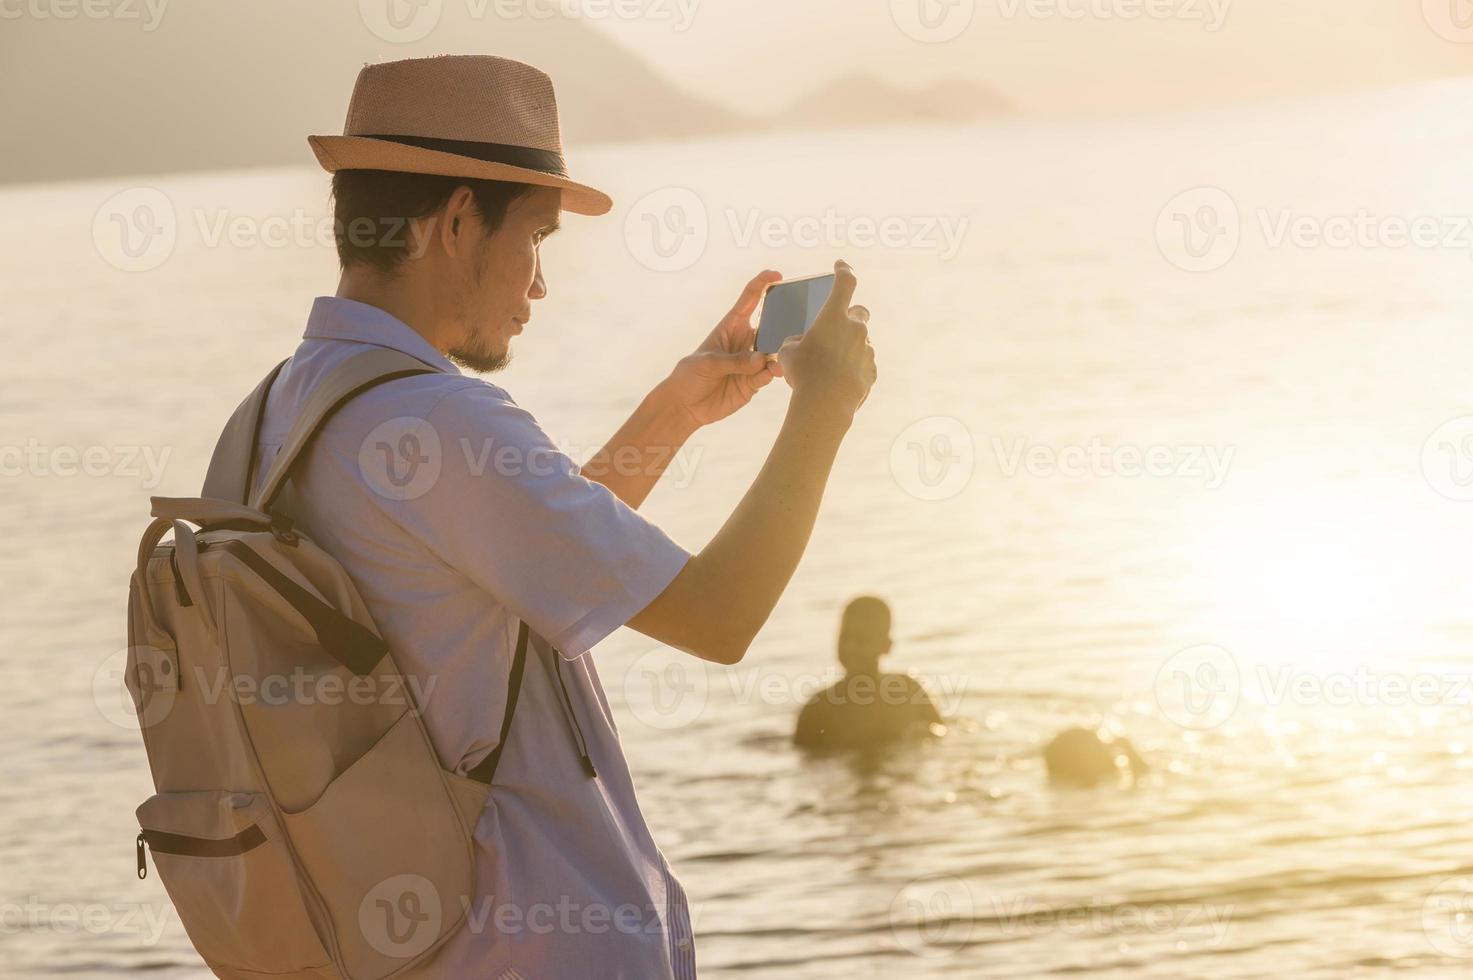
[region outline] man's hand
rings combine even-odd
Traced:
[[[868,339],[869,310],[862,306],[850,305],[858,282],[852,268],[842,259],[835,264],[835,282],[828,300],[810,328],[803,334],[787,338],[780,349],[772,373],[785,378],[796,393],[808,393],[842,413],[853,414],[866,399],[877,377],[874,349]]]
[[[693,425],[707,425],[727,417],[748,403],[755,394],[776,376],[773,364],[766,355],[753,351],[755,329],[752,324],[752,316],[767,287],[781,280],[779,272],[767,270],[760,273],[747,284],[736,303],[695,351],[679,361],[671,374],[659,387],[661,394],[688,416]]]
[[[789,582],[808,543],[837,452],[876,376],[874,352],[868,341],[867,311],[851,304],[857,282],[853,269],[840,261],[831,298],[804,339],[784,345],[781,368],[794,389],[786,417],[764,465],[740,503],[712,541],[689,560],[666,589],[628,623],[630,627],[658,641],[714,662],[732,664],[741,660]]]

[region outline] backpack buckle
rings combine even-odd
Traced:
[[[272,514],[269,529],[274,539],[283,544],[293,546],[297,544],[300,538],[293,528],[293,522],[290,518],[277,514]]]

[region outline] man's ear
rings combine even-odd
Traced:
[[[471,228],[470,215],[474,206],[474,197],[469,187],[462,185],[454,190],[445,204],[442,221],[438,230],[442,246],[448,255],[453,256],[466,245]]]

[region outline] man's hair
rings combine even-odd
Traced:
[[[471,189],[477,211],[491,234],[501,226],[510,204],[533,189],[530,184],[377,170],[340,170],[333,174],[334,232],[340,265],[345,270],[354,265],[366,265],[386,274],[393,274],[410,254],[412,221],[425,218],[441,209],[460,185]]]
[[[891,626],[891,613],[887,603],[875,596],[861,596],[854,599],[846,606],[841,619],[838,647],[838,654],[841,665],[848,671],[853,672],[870,668],[877,659],[876,643],[888,639]]]
[[[891,613],[889,607],[883,600],[873,596],[861,596],[852,600],[845,608],[841,622],[841,633],[856,636],[883,637],[887,636],[891,627]]]

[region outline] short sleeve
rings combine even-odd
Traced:
[[[429,479],[397,503],[396,517],[440,558],[498,600],[571,659],[582,655],[642,610],[671,583],[691,555],[603,486],[581,476],[573,460],[557,448],[531,415],[495,385],[477,382],[460,386],[438,400],[416,432]]]

